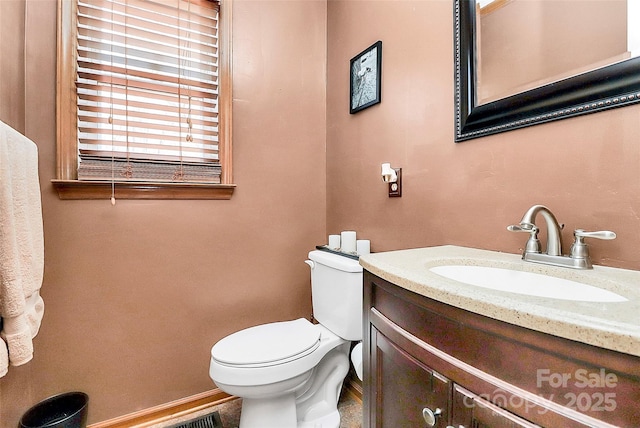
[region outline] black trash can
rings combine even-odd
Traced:
[[[88,399],[88,395],[82,392],[69,392],[54,396],[44,400],[30,408],[20,419],[19,428],[85,428],[86,426]]]

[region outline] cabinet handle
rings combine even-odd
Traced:
[[[433,411],[425,406],[422,411],[423,418],[425,421],[428,427],[435,427],[437,420],[438,417],[441,416],[442,412],[441,408],[437,408]]]

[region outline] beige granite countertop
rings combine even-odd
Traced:
[[[366,270],[401,287],[432,299],[479,314],[527,328],[612,350],[640,356],[640,271],[594,266],[593,270],[578,270],[521,261],[520,255],[456,246],[440,246],[375,253],[361,256],[360,263]],[[609,303],[561,300],[551,298],[537,297],[489,289],[454,281],[429,271],[431,267],[451,264],[489,266],[506,268],[544,274],[581,282],[617,293],[629,300],[622,302]]]

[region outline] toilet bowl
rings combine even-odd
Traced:
[[[220,340],[212,347],[209,373],[211,378],[220,389],[243,399],[239,428],[339,428],[340,418],[337,406],[343,381],[349,369],[351,340],[361,340],[362,306],[362,270],[357,261],[333,254],[311,251],[308,262],[312,269],[311,277],[314,314],[320,315],[319,324],[314,324],[304,318],[255,326],[234,333]]]
[[[313,324],[304,318],[298,320],[266,324],[239,331],[219,341],[211,350],[210,376],[219,388],[228,393],[243,398],[240,427],[245,428],[339,427],[339,415],[336,408],[332,410],[332,403],[337,403],[343,380],[349,369],[348,355],[350,342],[339,337],[320,324]],[[325,420],[333,420],[335,424],[319,423],[318,418]]]

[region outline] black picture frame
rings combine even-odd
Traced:
[[[481,105],[477,104],[476,72],[476,37],[475,0],[454,0],[454,46],[455,68],[455,143],[476,138],[577,116],[640,103],[640,57],[633,58],[500,99]]]
[[[377,41],[354,57],[350,61],[350,95],[349,99],[350,107],[350,114],[356,113],[381,102],[381,83],[382,61],[382,41]]]

